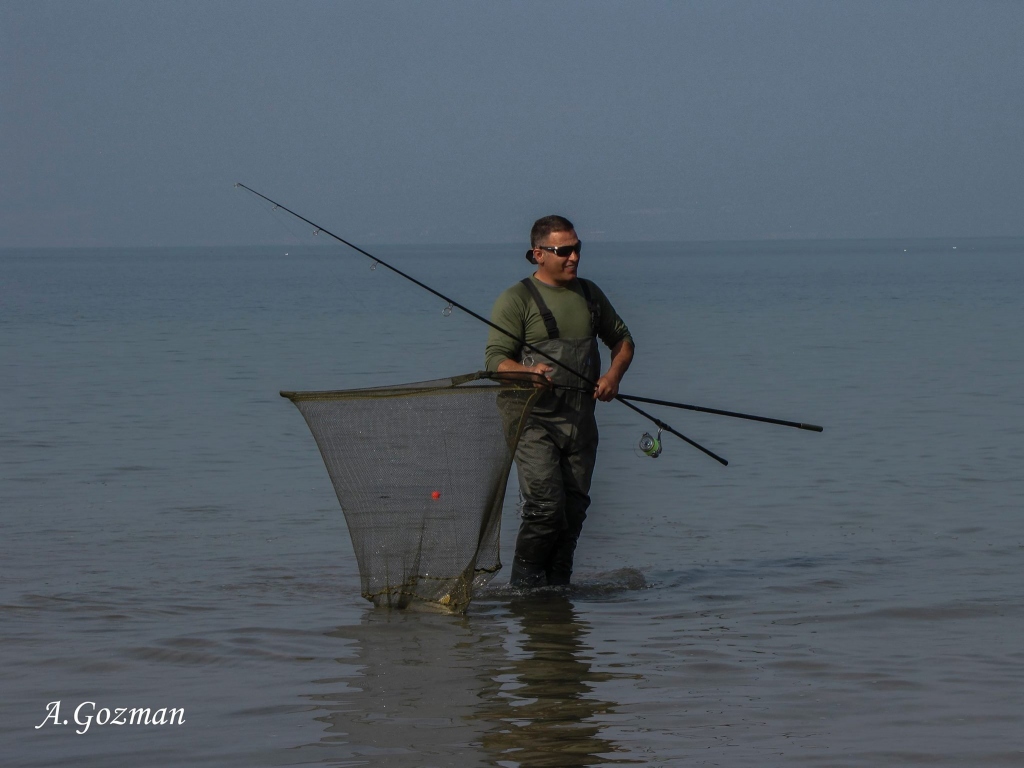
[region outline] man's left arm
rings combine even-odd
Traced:
[[[598,379],[594,394],[596,399],[606,402],[613,400],[618,394],[620,382],[632,362],[634,351],[634,347],[629,337],[622,339],[611,348],[611,362],[608,371]]]

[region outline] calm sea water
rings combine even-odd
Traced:
[[[300,416],[277,390],[344,388],[430,379],[480,368],[486,328],[409,284],[343,249],[0,251],[0,752],[4,766],[254,766],[941,765],[1024,765],[1024,240],[588,245],[582,273],[603,285],[639,342],[625,392],[826,425],[823,435],[655,407],[651,411],[732,462],[726,469],[671,436],[660,459],[638,458],[634,446],[649,425],[616,403],[601,407],[602,442],[592,508],[577,555],[578,585],[568,594],[523,600],[503,588],[504,574],[460,617],[377,611],[362,599],[346,528],[321,460]],[[486,315],[497,292],[528,272],[519,247],[379,248],[379,254]],[[185,708],[183,726],[75,725],[74,709],[87,701],[80,718],[105,707]],[[503,560],[510,562],[516,521],[511,487],[503,531]],[[66,727],[45,718],[56,700]]]

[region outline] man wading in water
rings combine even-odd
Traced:
[[[527,259],[538,267],[535,273],[498,296],[490,321],[598,384],[593,392],[559,388],[541,393],[524,428],[514,459],[524,502],[510,581],[511,585],[529,588],[547,585],[568,585],[571,576],[574,553],[590,501],[589,493],[599,440],[594,413],[596,400],[610,401],[617,395],[620,382],[633,359],[633,338],[603,292],[594,283],[576,277],[582,246],[571,222],[561,216],[547,216],[534,223]],[[530,372],[544,375],[556,385],[589,388],[585,382],[492,328],[486,348],[486,369],[501,372]],[[611,349],[611,364],[602,376],[597,337]]]

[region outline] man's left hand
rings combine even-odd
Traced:
[[[613,400],[618,394],[619,381],[615,378],[609,375],[605,375],[598,379],[593,398],[606,402]]]

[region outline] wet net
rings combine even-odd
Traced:
[[[281,392],[299,408],[318,445],[346,519],[360,574],[362,595],[380,607],[430,607],[450,611],[464,611],[476,589],[486,584],[501,567],[499,552],[500,513],[515,448],[538,389],[530,378],[480,372],[453,378],[377,388],[320,392]]]

